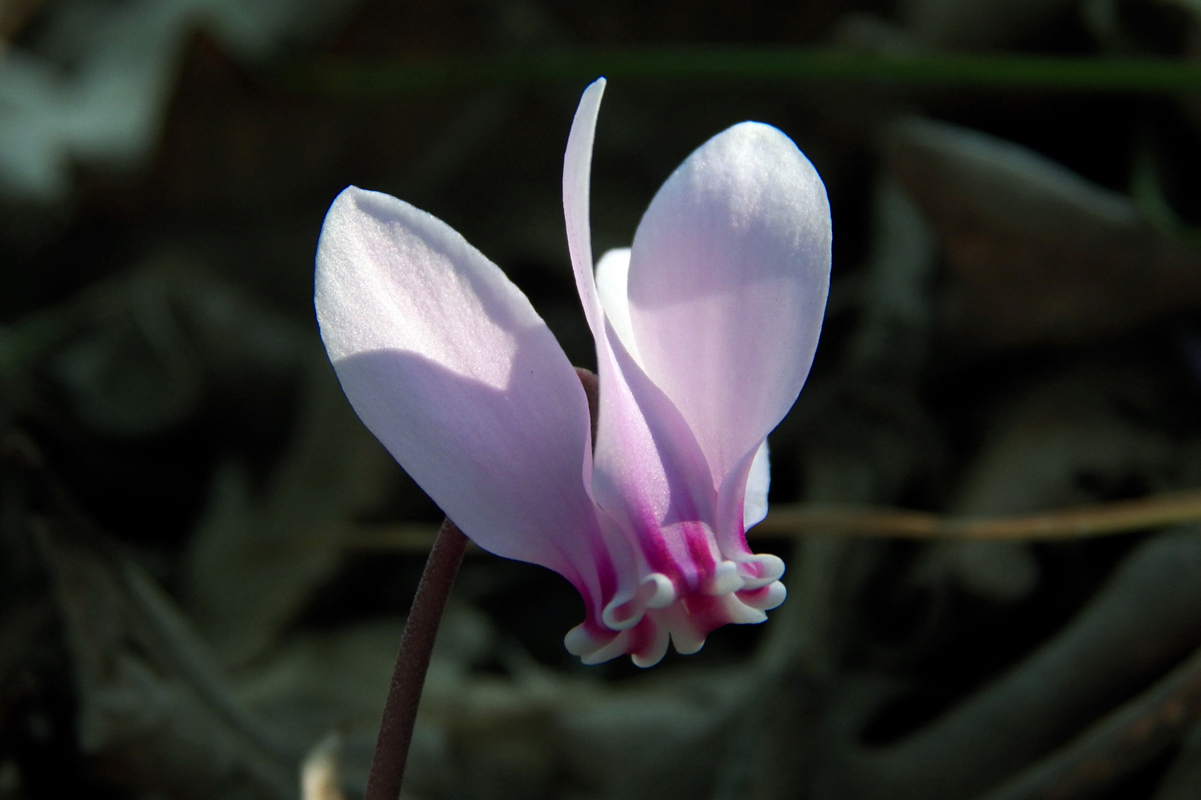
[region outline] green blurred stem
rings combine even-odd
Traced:
[[[1002,89],[1007,88],[1078,91],[1175,93],[1201,91],[1201,66],[1182,61],[1144,58],[1051,57],[1023,55],[937,53],[875,54],[825,48],[758,49],[682,47],[608,50],[571,49],[532,54],[366,61],[323,60],[295,69],[286,77],[299,87],[337,94],[374,94],[511,85],[542,85],[555,82],[589,80],[599,77],[652,80],[766,82],[770,83],[861,82]]]
[[[405,627],[385,707],[364,800],[398,800],[418,707],[438,628],[467,544],[467,539],[450,519],[446,519],[442,524],[427,561]]]

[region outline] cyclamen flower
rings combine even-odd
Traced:
[[[744,530],[766,516],[769,473],[765,438],[791,408],[808,374],[819,335],[829,281],[831,227],[825,188],[812,165],[787,136],[769,125],[747,122],[729,128],[692,153],[659,190],[638,226],[631,249],[609,251],[593,271],[589,219],[590,160],[604,79],[584,91],[564,155],[563,200],[570,254],[581,302],[596,343],[599,385],[596,439],[593,443],[587,399],[578,376],[544,322],[503,272],[442,221],[390,196],[349,187],[338,196],[325,219],[317,254],[315,300],[322,336],[345,392],[359,416],[416,481],[473,542],[493,554],[546,566],[570,580],[583,596],[587,618],[566,635],[567,650],[594,664],[628,653],[640,667],[659,662],[671,640],[681,654],[699,651],[708,633],[726,623],[757,623],[784,600],[782,559],[750,552]]]

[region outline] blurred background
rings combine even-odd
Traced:
[[[792,136],[825,178],[834,216],[834,281],[817,363],[799,403],[773,436],[773,509],[826,505],[902,508],[951,517],[993,518],[1082,506],[1111,536],[912,540],[769,520],[751,545],[787,559],[789,599],[763,626],[719,628],[700,653],[641,672],[624,660],[586,669],[564,651],[561,638],[584,614],[573,588],[551,572],[469,551],[446,616],[422,706],[404,796],[415,799],[927,800],[1201,798],[1201,527],[1166,524],[1200,517],[1201,471],[1201,4],[1194,0],[667,0],[653,3],[537,0],[0,0],[0,800],[68,797],[245,800],[299,797],[302,763],[314,798],[360,797],[402,624],[440,514],[360,425],[342,395],[318,339],[311,303],[313,254],[325,208],[347,183],[391,193],[442,218],[501,266],[531,298],[576,365],[595,364],[568,263],[559,196],[563,149],[579,92],[600,73],[610,78],[596,139],[592,200],[595,252],[626,245],[657,186],[701,142],[742,119],[770,122]],[[1115,525],[1112,502],[1142,498],[1141,514]]]

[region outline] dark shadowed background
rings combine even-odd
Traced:
[[[561,645],[584,608],[567,582],[542,569],[469,551],[445,620],[423,703],[404,796],[416,799],[713,800],[1021,800],[1037,798],[1195,798],[1201,789],[1201,527],[1201,466],[1201,4],[1194,0],[1009,0],[560,2],[555,0],[0,0],[0,800],[70,797],[241,800],[300,797],[302,763],[312,780],[306,799],[360,796],[404,616],[441,514],[353,417],[321,348],[312,311],[313,254],[325,209],[348,183],[393,194],[447,221],[524,289],[577,365],[595,364],[569,267],[559,192],[563,150],[579,92],[600,73],[610,77],[596,138],[592,190],[594,250],[627,245],[654,191],[689,152],[726,127],[749,118],[779,126],[811,159],[827,184],[834,221],[834,280],[818,359],[798,405],[773,435],[772,508],[864,505],[988,519],[1085,506],[1092,522],[995,538],[915,540],[769,519],[751,545],[787,559],[789,599],[763,626],[720,628],[701,651],[642,672],[625,660],[584,668]],[[1104,504],[1143,498],[1134,513]]]

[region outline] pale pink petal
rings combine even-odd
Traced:
[[[765,611],[783,600],[783,586],[776,581],[784,567],[777,557],[750,554],[743,533],[744,498],[748,498],[753,512],[766,503],[767,472],[766,453],[756,463],[755,479],[748,494],[748,475],[766,431],[725,476],[714,474],[690,424],[673,401],[641,367],[626,285],[630,266],[630,251],[612,251],[591,271],[588,214],[590,151],[602,84],[593,84],[582,98],[565,157],[564,206],[577,285],[596,340],[600,391],[597,435],[592,473],[592,494],[601,512],[602,528],[614,538],[624,538],[638,565],[632,573],[619,572],[617,589],[603,610],[600,625],[588,620],[568,634],[566,646],[586,663],[597,663],[627,652],[640,667],[658,662],[671,639],[682,652],[695,652],[711,630],[724,624],[762,622]]]
[[[721,502],[721,492],[715,492],[703,455],[675,406],[646,376],[620,344],[610,326],[610,345],[601,364],[601,410],[595,458],[593,493],[598,504],[639,557],[639,584],[633,586],[627,581],[603,610],[603,626],[620,634],[611,640],[595,629],[574,631],[568,647],[590,664],[628,652],[639,667],[658,662],[670,637],[681,653],[695,652],[711,630],[729,623],[758,623],[766,619],[765,610],[778,606],[784,600],[783,562],[774,555],[755,555],[747,548],[740,515],[724,530],[713,524],[722,516],[714,501]],[[755,491],[766,501],[766,460],[761,458]],[[747,469],[735,470],[746,490],[749,467],[760,447],[746,459]],[[740,504],[745,493],[736,493]]]
[[[602,611],[602,619],[607,630],[623,632],[622,641],[630,640],[626,632],[640,624],[646,605],[646,587],[654,583],[653,569],[647,565],[644,553],[648,541],[639,531],[670,511],[673,501],[688,484],[670,471],[671,467],[663,463],[660,440],[682,431],[689,440],[691,436],[679,415],[651,430],[624,374],[632,367],[639,377],[642,373],[630,359],[606,320],[593,271],[589,211],[591,161],[594,133],[605,84],[603,77],[589,86],[582,95],[569,136],[564,162],[563,201],[569,249],[579,295],[596,344],[600,390],[596,440],[591,468],[584,473],[596,503],[604,517],[604,530],[609,539],[618,538],[639,563],[635,568],[617,571],[617,584]],[[620,645],[605,639],[604,630],[580,630],[568,643],[590,664]],[[695,457],[691,463],[704,462],[694,444]]]
[[[322,337],[346,394],[360,417],[411,476],[475,543],[498,555],[548,566],[574,581],[593,611],[611,595],[615,571],[633,567],[612,562],[613,547],[606,545],[582,477],[589,446],[589,414],[582,386],[558,343],[522,293],[494,265],[443,222],[391,196],[350,187],[337,197],[325,220],[318,249],[315,299]]]
[[[712,568],[706,553],[696,551],[696,546],[677,535],[685,525],[711,523],[716,517],[712,479],[703,456],[688,426],[670,400],[651,382],[617,340],[616,332],[610,328],[606,343],[598,343],[598,365],[601,390],[593,474],[593,493],[598,505],[608,513],[644,556],[649,573],[671,573],[673,568],[683,571],[671,578],[682,581],[679,591],[697,591]]]
[[[648,377],[674,402],[695,435],[719,488],[736,471],[743,472],[741,485],[727,487],[741,515],[746,478],[754,452],[792,406],[810,369],[821,325],[829,279],[831,231],[828,204],[823,184],[809,161],[783,132],[759,123],[741,123],[716,136],[691,155],[661,188],[641,221],[633,244],[628,279],[630,314],[637,348]]]
[[[627,291],[627,279],[631,252],[629,248],[611,249],[603,255],[597,264],[595,272],[596,285],[600,301],[606,316],[626,350],[638,362],[639,358],[633,338],[632,322],[630,318]]]
[[[635,362],[639,362],[630,316],[627,289],[631,250],[627,248],[611,249],[603,255],[597,265],[595,275],[598,293],[605,315],[621,343]],[[768,508],[768,492],[770,484],[770,466],[767,441],[763,440],[755,454],[747,480],[743,508],[743,529],[749,528],[765,518]]]
[[[592,142],[604,83],[602,78],[588,87],[581,98],[569,138],[564,165],[563,196],[569,246],[579,294],[596,340],[600,394],[591,486],[596,503],[614,523],[605,527],[624,539],[643,562],[639,569],[619,575],[620,585],[602,615],[610,629],[626,631],[639,624],[646,606],[644,595],[657,574],[669,573],[677,591],[695,591],[706,579],[708,556],[674,533],[679,525],[714,519],[712,478],[690,430],[669,399],[650,382],[623,346],[616,331],[605,317],[591,261],[589,202]],[[619,269],[621,261],[609,262]]]
[[[606,79],[600,78],[588,86],[582,96],[571,128],[565,153],[562,184],[563,203],[569,251],[577,287],[589,326],[598,342],[604,338],[603,314],[594,279],[590,224],[590,173],[595,129]]]

